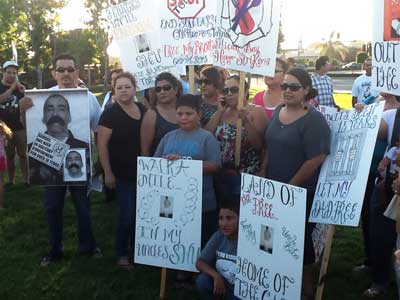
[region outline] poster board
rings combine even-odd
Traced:
[[[155,266],[159,267],[197,272],[195,264],[200,254],[201,236],[202,192],[202,161],[192,160],[167,160],[162,158],[138,157],[137,174],[137,186],[136,225],[135,246],[135,263]]]
[[[84,89],[52,89],[50,90],[30,90],[26,92],[26,96],[32,99],[34,106],[27,110],[26,114],[28,153],[29,183],[36,185],[64,185],[68,184],[79,185],[86,185],[91,176],[90,126],[88,90]],[[79,178],[83,180],[72,181],[64,177],[64,162],[67,152],[75,149],[81,153],[84,148],[84,157],[82,163],[81,170],[86,175]]]
[[[375,143],[384,106],[384,102],[380,102],[365,106],[363,112],[358,112],[354,109],[337,112],[332,119],[331,128],[331,144],[330,153],[324,162],[321,169],[316,189],[309,221],[315,223],[350,226],[358,226],[373,152]]]
[[[235,295],[241,299],[274,299],[287,300],[300,299],[301,293],[306,209],[306,189],[242,173],[241,197],[240,202],[240,213],[237,257],[237,272],[235,280]]]
[[[372,84],[377,90],[397,95],[400,95],[400,11],[400,1],[396,0],[374,0],[373,17],[373,31],[372,54],[372,61],[373,65],[372,76]]]

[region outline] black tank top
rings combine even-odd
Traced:
[[[155,155],[154,154],[161,140],[164,136],[166,134],[169,132],[179,128],[179,125],[168,121],[160,114],[156,108],[155,109],[156,115],[155,134],[153,142],[152,150],[151,151],[151,155]]]

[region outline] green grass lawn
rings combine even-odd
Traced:
[[[14,300],[23,299],[27,300],[90,299],[123,299],[154,300],[159,298],[160,268],[137,265],[133,271],[125,271],[117,268],[114,253],[114,237],[117,208],[115,202],[106,203],[102,194],[96,193],[92,195],[92,220],[96,238],[99,246],[103,251],[103,258],[96,259],[77,256],[77,236],[75,214],[72,203],[68,197],[65,202],[64,217],[64,239],[65,259],[46,268],[39,267],[40,258],[47,252],[47,227],[45,215],[43,189],[39,187],[26,188],[20,183],[5,192],[6,209],[0,212],[0,300]],[[359,228],[337,227],[334,239],[323,300],[362,300],[362,292],[368,287],[369,281],[367,275],[354,275],[351,269],[362,261],[363,255],[361,233]],[[196,293],[174,288],[173,271],[168,271],[168,284],[165,299],[198,299]],[[396,299],[395,285],[393,284],[389,294],[386,299]],[[348,101],[348,95],[343,95],[343,107]]]

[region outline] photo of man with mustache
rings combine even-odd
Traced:
[[[81,154],[78,149],[67,152],[65,159],[64,168],[64,181],[85,181],[86,179],[86,175],[82,170],[84,166],[83,159]]]
[[[69,145],[70,149],[77,148],[85,148],[88,152],[89,144],[74,137],[73,133],[67,128],[71,121],[70,107],[67,99],[62,95],[58,93],[53,93],[44,101],[42,122],[46,127],[45,133],[52,137],[57,139]],[[30,157],[29,156],[30,179],[30,183],[36,184],[55,185],[61,185],[64,183],[63,170],[56,170]],[[30,143],[29,148],[30,150],[31,145]]]

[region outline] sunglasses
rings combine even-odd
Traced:
[[[289,88],[290,91],[295,92],[301,89],[302,88],[303,88],[301,84],[294,83],[292,84],[283,83],[282,85],[281,83],[281,90],[285,91]]]
[[[63,67],[57,67],[55,71],[59,73],[64,73],[66,70],[68,73],[72,73],[75,72],[76,69],[72,67],[65,68]]]
[[[212,81],[208,79],[199,79],[198,81],[198,85],[201,86],[202,84],[207,85],[211,85],[212,83]]]
[[[239,87],[231,87],[229,88],[224,88],[222,91],[222,92],[224,95],[228,95],[229,93],[234,94],[235,94],[239,92]]]
[[[156,93],[160,93],[163,89],[163,91],[168,91],[172,89],[172,86],[170,85],[166,85],[162,86],[159,86],[155,87],[155,91]]]

